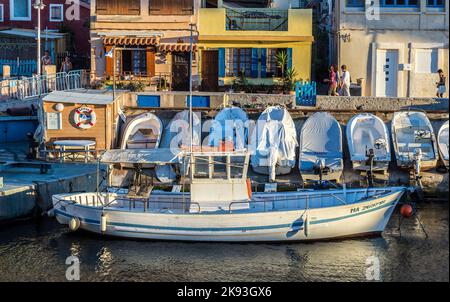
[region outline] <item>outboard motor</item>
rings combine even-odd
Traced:
[[[366,146],[366,158],[367,156],[366,164],[369,168],[367,172],[368,185],[369,187],[373,187],[373,165],[375,157],[374,151],[371,147],[368,151]]]
[[[422,150],[420,148],[416,148],[418,149],[415,149],[413,157],[414,173],[414,177],[416,184],[416,186],[420,187],[422,189],[421,177],[420,173],[422,160],[423,158]]]

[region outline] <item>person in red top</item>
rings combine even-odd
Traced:
[[[337,74],[333,65],[331,65],[329,69],[329,78],[324,80],[329,84],[328,95],[335,96],[337,96]]]

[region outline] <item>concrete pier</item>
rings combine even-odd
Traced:
[[[13,219],[30,216],[35,210],[46,211],[50,209],[52,204],[51,196],[55,194],[82,191],[95,191],[97,175],[96,171],[97,165],[73,164],[59,164],[51,163],[51,168],[47,174],[40,174],[39,169],[31,168],[19,168],[3,169],[0,173],[0,177],[3,177],[3,187],[0,188],[0,222],[4,222]]]

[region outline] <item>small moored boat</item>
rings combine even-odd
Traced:
[[[441,127],[438,134],[438,145],[441,158],[448,171],[449,167],[449,121],[446,121]]]
[[[189,124],[190,118],[190,114],[189,110],[183,110],[185,111],[178,112],[172,119],[164,130],[162,137],[161,142],[159,147],[164,149],[167,148],[173,148],[178,149],[184,146],[191,146],[190,136],[191,137]],[[161,183],[170,183],[176,180],[177,176],[177,165],[156,165],[155,170],[156,176]],[[201,146],[201,114],[193,112],[192,116],[193,120],[192,137],[193,137],[192,144],[195,147]]]
[[[225,169],[220,170],[210,167],[208,177],[197,178],[194,172],[191,176],[190,193],[151,192],[150,196],[142,197],[128,194],[104,193],[77,193],[53,195],[53,203],[55,216],[60,223],[68,225],[71,230],[82,229],[96,233],[129,238],[137,238],[163,240],[243,242],[300,241],[330,239],[382,233],[385,228],[399,200],[407,189],[401,187],[369,188],[340,190],[267,193],[252,193],[247,180],[247,173],[249,158],[248,152],[173,153],[160,149],[156,150],[119,150],[107,151],[102,157],[101,161],[106,164],[126,163],[135,165],[172,163],[198,156],[212,158],[211,163],[217,164],[220,158],[227,157]],[[244,164],[240,167],[228,165],[233,157],[243,157]]]
[[[254,171],[260,174],[268,174],[271,181],[274,181],[277,175],[289,174],[295,166],[296,160],[297,135],[294,123],[289,113],[285,108],[278,106],[274,106],[266,109],[261,115],[258,120],[255,128],[251,137],[251,145],[257,150],[252,150],[254,153],[251,158],[251,164]]]
[[[209,140],[209,145],[218,148],[222,142],[233,142],[233,146],[235,150],[242,150],[248,147],[248,122],[249,120],[246,112],[238,107],[223,108],[216,116],[213,121],[210,129]]]
[[[392,138],[398,167],[415,170],[417,175],[423,170],[428,170],[436,167],[438,156],[438,152],[436,140],[433,128],[428,118],[424,112],[418,111],[401,111],[395,113],[392,122]]]
[[[146,113],[136,116],[128,122],[123,133],[120,148],[123,149],[154,149],[159,147],[163,129],[163,125],[160,119],[155,115],[151,113]]]
[[[307,181],[310,180],[314,181],[329,180],[339,181],[342,175],[343,167],[342,131],[339,123],[333,116],[326,112],[318,112],[307,119],[301,130],[300,141],[299,167],[302,178]]]
[[[387,171],[391,159],[390,142],[388,130],[384,122],[378,117],[372,114],[358,114],[350,119],[346,129],[350,158],[352,162],[353,169],[367,171]]]

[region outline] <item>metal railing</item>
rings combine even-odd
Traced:
[[[0,80],[0,97],[4,98],[24,100],[31,98],[39,97],[50,93],[54,91],[65,91],[78,89],[87,87],[89,83],[89,74],[83,70],[75,70],[67,73],[63,72],[47,75],[18,78],[11,78]]]
[[[288,31],[288,10],[278,10],[263,8],[259,9],[226,9],[226,30],[229,31]]]

